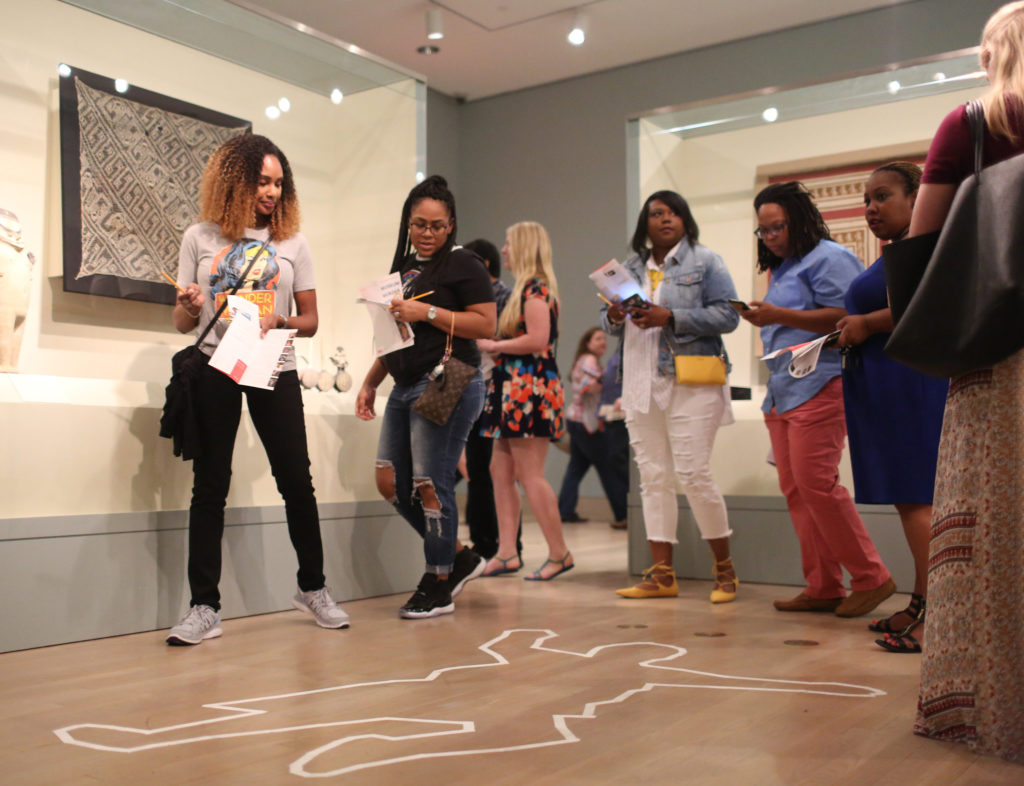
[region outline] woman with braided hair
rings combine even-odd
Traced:
[[[774,601],[776,610],[788,612],[835,612],[837,616],[852,617],[868,613],[895,591],[895,584],[878,553],[846,488],[839,482],[838,469],[846,434],[839,352],[833,348],[822,349],[815,369],[798,378],[788,372],[791,356],[787,353],[765,362],[771,371],[762,408],[782,489],[800,545],[806,588],[792,599]],[[760,328],[765,354],[806,342],[833,331],[838,321],[845,316],[844,297],[851,283],[864,267],[849,250],[832,241],[827,226],[805,187],[796,181],[769,185],[754,198],[759,270],[771,274],[770,286],[763,301],[751,301],[751,309],[740,312],[744,319]],[[847,596],[843,584],[843,568],[850,572],[852,592]]]
[[[866,504],[892,504],[897,508],[915,566],[915,584],[908,608],[869,624],[869,629],[886,635],[877,642],[885,649],[896,652],[921,652],[920,642],[910,633],[923,623],[925,613],[929,540],[935,472],[948,382],[926,376],[888,358],[883,351],[893,326],[881,257],[853,280],[845,298],[846,316],[836,324],[842,331],[839,341],[845,353],[842,375],[847,428],[857,503]],[[893,241],[906,237],[921,178],[921,168],[909,162],[892,162],[876,169],[864,187],[865,215],[870,229],[880,240]]]
[[[453,598],[485,569],[485,560],[457,541],[458,512],[454,492],[455,471],[471,428],[483,407],[484,385],[479,370],[463,391],[461,397],[445,424],[437,424],[412,410],[450,346],[451,356],[478,369],[481,357],[475,340],[493,336],[497,312],[490,277],[476,255],[455,245],[456,223],[455,201],[444,178],[434,175],[413,188],[404,202],[391,272],[401,274],[403,294],[392,301],[391,311],[397,321],[414,324],[414,345],[379,357],[369,370],[356,401],[356,415],[365,420],[373,419],[376,389],[389,373],[395,382],[385,408],[378,447],[375,476],[378,490],[423,538],[426,569],[414,593],[398,613],[406,619],[428,618],[454,612]]]
[[[182,333],[204,328],[213,320],[220,302],[241,276],[246,275],[238,292],[260,304],[261,329],[292,328],[301,336],[314,336],[319,325],[311,255],[305,238],[299,233],[299,207],[291,169],[285,154],[264,136],[244,134],[226,141],[208,160],[200,188],[200,222],[186,229],[180,250],[177,282],[180,288],[173,314],[174,326]],[[232,454],[241,414],[241,397],[244,389],[249,413],[266,452],[277,487],[284,500],[289,535],[298,559],[298,589],[292,605],[310,614],[322,628],[347,628],[349,616],[333,601],[325,585],[321,536],[309,461],[301,395],[292,346],[273,390],[239,386],[225,374],[206,365],[198,379],[194,404],[199,426],[199,453],[193,462],[194,482],[189,515],[188,575],[191,593],[190,608],[166,639],[171,645],[193,645],[221,635],[219,582],[225,505],[230,483]],[[199,347],[206,356],[212,355],[228,326],[224,313]],[[263,249],[250,269],[249,262]]]

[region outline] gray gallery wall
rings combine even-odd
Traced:
[[[918,0],[908,3],[684,53],[569,80],[462,104],[433,91],[428,91],[428,166],[432,172],[443,172],[454,186],[459,208],[459,238],[486,236],[500,245],[507,225],[523,219],[543,222],[551,235],[559,282],[565,295],[558,358],[564,374],[569,369],[578,336],[596,321],[598,303],[586,275],[601,262],[627,252],[627,220],[626,116],[656,109],[773,86],[786,86],[978,45],[982,26],[1002,0]],[[560,479],[566,459],[560,451],[550,451],[548,474],[553,483]],[[581,491],[588,496],[601,495],[593,477]]]

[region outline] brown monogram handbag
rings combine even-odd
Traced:
[[[445,352],[437,366],[432,370],[428,384],[421,395],[412,406],[412,411],[438,425],[444,425],[461,398],[466,387],[477,373],[478,369],[452,356],[455,316],[452,311],[450,330],[446,341]]]

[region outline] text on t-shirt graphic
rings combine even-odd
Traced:
[[[246,267],[262,246],[262,241],[244,238],[218,252],[213,259],[210,272],[210,289],[217,308],[236,284]],[[268,244],[247,274],[236,294],[258,306],[260,318],[274,312],[276,292],[281,273],[276,250],[272,244]],[[221,319],[229,319],[229,310],[225,309]]]

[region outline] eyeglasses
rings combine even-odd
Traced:
[[[773,225],[767,228],[759,227],[754,230],[753,234],[760,239],[772,238],[776,237],[780,234],[787,228],[788,224],[785,222]]]
[[[430,233],[436,235],[440,234],[448,230],[450,226],[450,221],[437,221],[430,223],[419,221],[413,221],[408,224],[410,231],[422,234]]]

